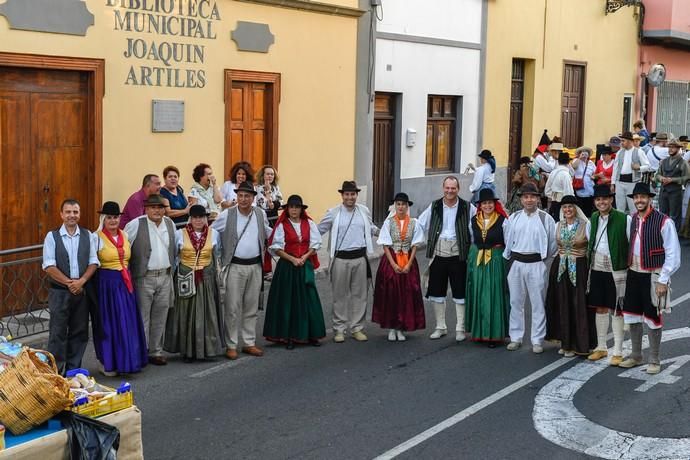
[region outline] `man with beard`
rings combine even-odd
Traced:
[[[640,182],[643,173],[649,171],[649,162],[644,152],[640,149],[634,147],[632,133],[626,132],[620,136],[622,144],[622,148],[618,153],[614,162],[614,167],[611,182],[615,189],[617,209],[630,214],[634,211],[634,207],[632,199],[625,199],[633,191],[634,185]]]
[[[594,203],[596,209],[590,220],[590,231],[588,247],[588,258],[590,262],[590,276],[588,284],[587,305],[596,310],[595,322],[597,337],[597,348],[587,357],[594,362],[608,356],[606,339],[609,326],[609,313],[611,314],[614,343],[613,355],[609,362],[613,367],[618,365],[623,361],[622,352],[624,333],[624,321],[622,311],[622,305],[625,293],[625,283],[628,264],[630,216],[613,208],[614,195],[607,184],[595,186]]]
[[[669,151],[669,156],[661,161],[655,177],[655,180],[661,183],[658,200],[660,212],[669,216],[673,221],[675,225],[676,231],[679,231],[682,224],[683,186],[690,178],[690,169],[687,162],[683,158],[680,153],[681,143],[674,139],[667,144]]]
[[[643,321],[648,327],[649,350],[647,374],[656,374],[660,372],[660,349],[663,322],[661,314],[670,312],[669,286],[671,277],[680,265],[680,248],[674,223],[667,216],[652,208],[651,202],[655,195],[647,184],[637,183],[631,195],[637,211],[633,216],[630,230],[629,263],[623,312],[625,321],[630,327],[632,352],[619,366],[625,368],[635,367],[642,363],[642,348]]]

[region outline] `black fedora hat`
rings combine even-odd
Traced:
[[[362,190],[357,187],[357,185],[355,181],[344,181],[341,187],[342,188],[338,190],[339,193],[350,192],[357,192],[357,193],[361,191]]]
[[[190,217],[206,217],[210,215],[204,206],[198,204],[191,206],[189,213]]]
[[[294,194],[289,196],[285,204],[281,205],[279,209],[286,209],[290,206],[295,206],[300,207],[307,210],[308,206],[303,204],[303,200],[301,196]]]
[[[499,199],[495,194],[493,190],[489,188],[484,188],[479,191],[479,194],[478,198],[477,203],[479,203],[492,200],[495,201],[499,200]]]
[[[392,201],[391,199],[390,205],[398,201],[400,201],[407,202],[408,206],[412,206],[413,202],[409,200],[409,196],[405,193],[404,192],[400,192],[395,195],[395,196]]]
[[[561,200],[560,202],[561,206],[566,205],[578,205],[578,202],[576,197],[572,195],[565,195]]]
[[[492,153],[490,150],[484,149],[478,155],[478,157],[484,159],[488,160],[488,159],[493,157]]]
[[[143,202],[143,206],[146,207],[165,207],[167,206],[166,201],[160,194],[153,194],[148,196],[146,200]]]
[[[656,195],[651,189],[651,187],[647,184],[641,182],[637,182],[639,183],[636,183],[632,193],[627,195],[630,198],[634,198],[635,195],[640,194],[649,195],[647,196],[653,197]]]
[[[634,140],[633,135],[630,131],[627,131],[618,136],[621,140],[622,139],[633,141]]]
[[[570,162],[570,156],[568,152],[564,151],[560,151],[558,157],[558,163],[561,164],[566,164]]]
[[[532,160],[531,158],[527,156],[520,157],[519,164],[529,164],[533,161]]]
[[[257,191],[255,190],[253,185],[247,181],[243,181],[245,182],[240,183],[235,190],[236,193],[241,192],[246,192],[255,195],[257,194]]]
[[[114,216],[118,216],[122,214],[118,203],[113,201],[108,201],[103,203],[101,210],[98,211],[99,214],[109,215]]]
[[[536,186],[533,183],[529,182],[523,185],[522,185],[518,192],[518,196],[527,195],[529,194],[534,195],[540,196],[541,195],[539,191]]]
[[[611,197],[615,196],[615,193],[612,193],[611,190],[610,186],[605,184],[601,184],[594,187],[594,191],[593,198],[602,197]]]

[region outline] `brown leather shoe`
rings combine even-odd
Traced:
[[[147,359],[150,364],[160,366],[167,365],[167,361],[165,357],[161,356],[151,356]]]
[[[227,349],[226,352],[226,357],[231,360],[235,360],[238,359],[238,353],[236,349]]]
[[[255,346],[247,346],[242,348],[242,352],[250,355],[255,357],[259,357],[263,356],[264,352],[259,348]]]

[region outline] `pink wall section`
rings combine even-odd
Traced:
[[[690,0],[644,0],[645,10],[644,30],[672,30],[683,33],[690,34]]]
[[[658,63],[664,64],[667,72],[666,79],[669,80],[690,81],[690,54],[688,51],[666,48],[659,46],[640,46],[640,73],[647,73],[651,65]]]

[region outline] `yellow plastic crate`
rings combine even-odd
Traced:
[[[123,393],[115,395],[111,397],[98,400],[77,406],[72,406],[72,411],[93,418],[102,416],[131,407],[134,403],[134,399],[132,391],[128,391]],[[111,389],[114,393],[117,390]]]

